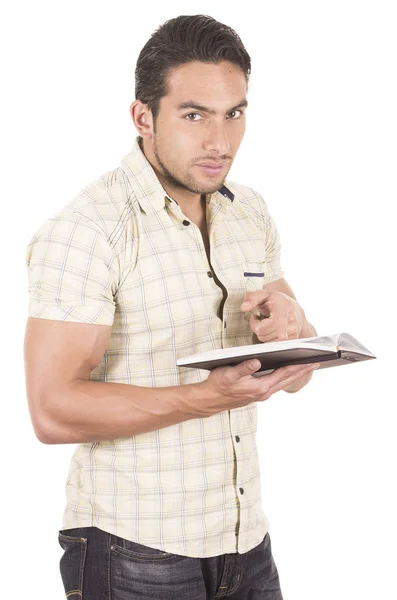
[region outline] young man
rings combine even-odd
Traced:
[[[250,58],[235,31],[205,15],[172,18],[155,32],[139,54],[136,70],[136,99],[131,106],[131,115],[139,136],[119,167],[101,176],[40,227],[29,244],[27,257],[30,299],[25,345],[27,392],[32,421],[38,440],[48,444],[78,444],[71,462],[67,484],[67,504],[58,540],[64,551],[59,565],[68,600],[174,599],[282,599],[279,580],[272,554],[267,519],[261,507],[259,467],[256,448],[257,404],[279,390],[296,392],[310,380],[315,365],[283,368],[260,378],[252,377],[260,362],[250,360],[236,367],[219,368],[212,372],[176,367],[177,357],[216,348],[316,335],[280,270],[278,233],[263,198],[254,190],[226,179],[244,134]]]

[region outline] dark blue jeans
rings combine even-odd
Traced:
[[[132,542],[105,532],[95,527],[88,527],[58,531],[58,541],[64,551],[60,561],[60,569],[67,600],[213,600],[224,598],[228,600],[283,600],[276,566],[272,554],[269,533],[258,546],[243,554],[233,553],[207,558],[192,558],[165,552]]]

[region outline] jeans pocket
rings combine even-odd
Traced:
[[[65,591],[67,600],[83,600],[83,586],[84,572],[87,549],[87,538],[71,536],[58,531],[58,541],[64,552],[60,560],[60,571]]]
[[[130,600],[140,600],[144,598],[168,600],[177,598],[183,599],[192,597],[192,589],[196,590],[202,576],[199,560],[174,554],[126,540],[118,540],[112,539],[110,547],[110,568],[109,579],[112,592],[112,598],[119,600],[126,598]],[[199,594],[194,597],[204,597]]]
[[[111,546],[111,551],[116,554],[118,554],[128,559],[135,560],[139,562],[155,562],[172,558],[174,558],[176,555],[157,549],[145,546],[138,543],[127,540],[122,540],[122,545],[117,543],[113,539]]]

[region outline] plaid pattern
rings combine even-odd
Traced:
[[[101,362],[91,374],[90,379],[149,387],[168,386],[200,382],[208,376],[208,371],[176,367],[176,358],[213,349],[253,343],[248,316],[239,311],[243,295],[283,276],[279,258],[280,243],[276,228],[262,197],[252,189],[229,181],[217,192],[207,196],[207,221],[210,239],[212,268],[208,263],[200,231],[182,212],[178,204],[167,195],[142,151],[138,136],[131,151],[114,170],[108,172],[89,185],[37,230],[27,248],[30,317],[109,325],[113,327],[110,341]],[[257,426],[257,405],[253,402],[247,406],[126,438],[79,444],[72,457],[66,485],[67,502],[61,529],[93,526],[126,539],[169,552],[192,557],[207,557],[236,552],[244,553],[261,542],[268,529],[268,522],[262,510],[259,466],[255,438]],[[212,269],[229,292],[221,316],[219,309],[224,294],[209,273]]]

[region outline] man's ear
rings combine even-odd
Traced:
[[[153,137],[153,118],[151,110],[147,106],[139,100],[135,100],[130,107],[130,113],[135,126],[140,136],[144,139],[149,139]]]

